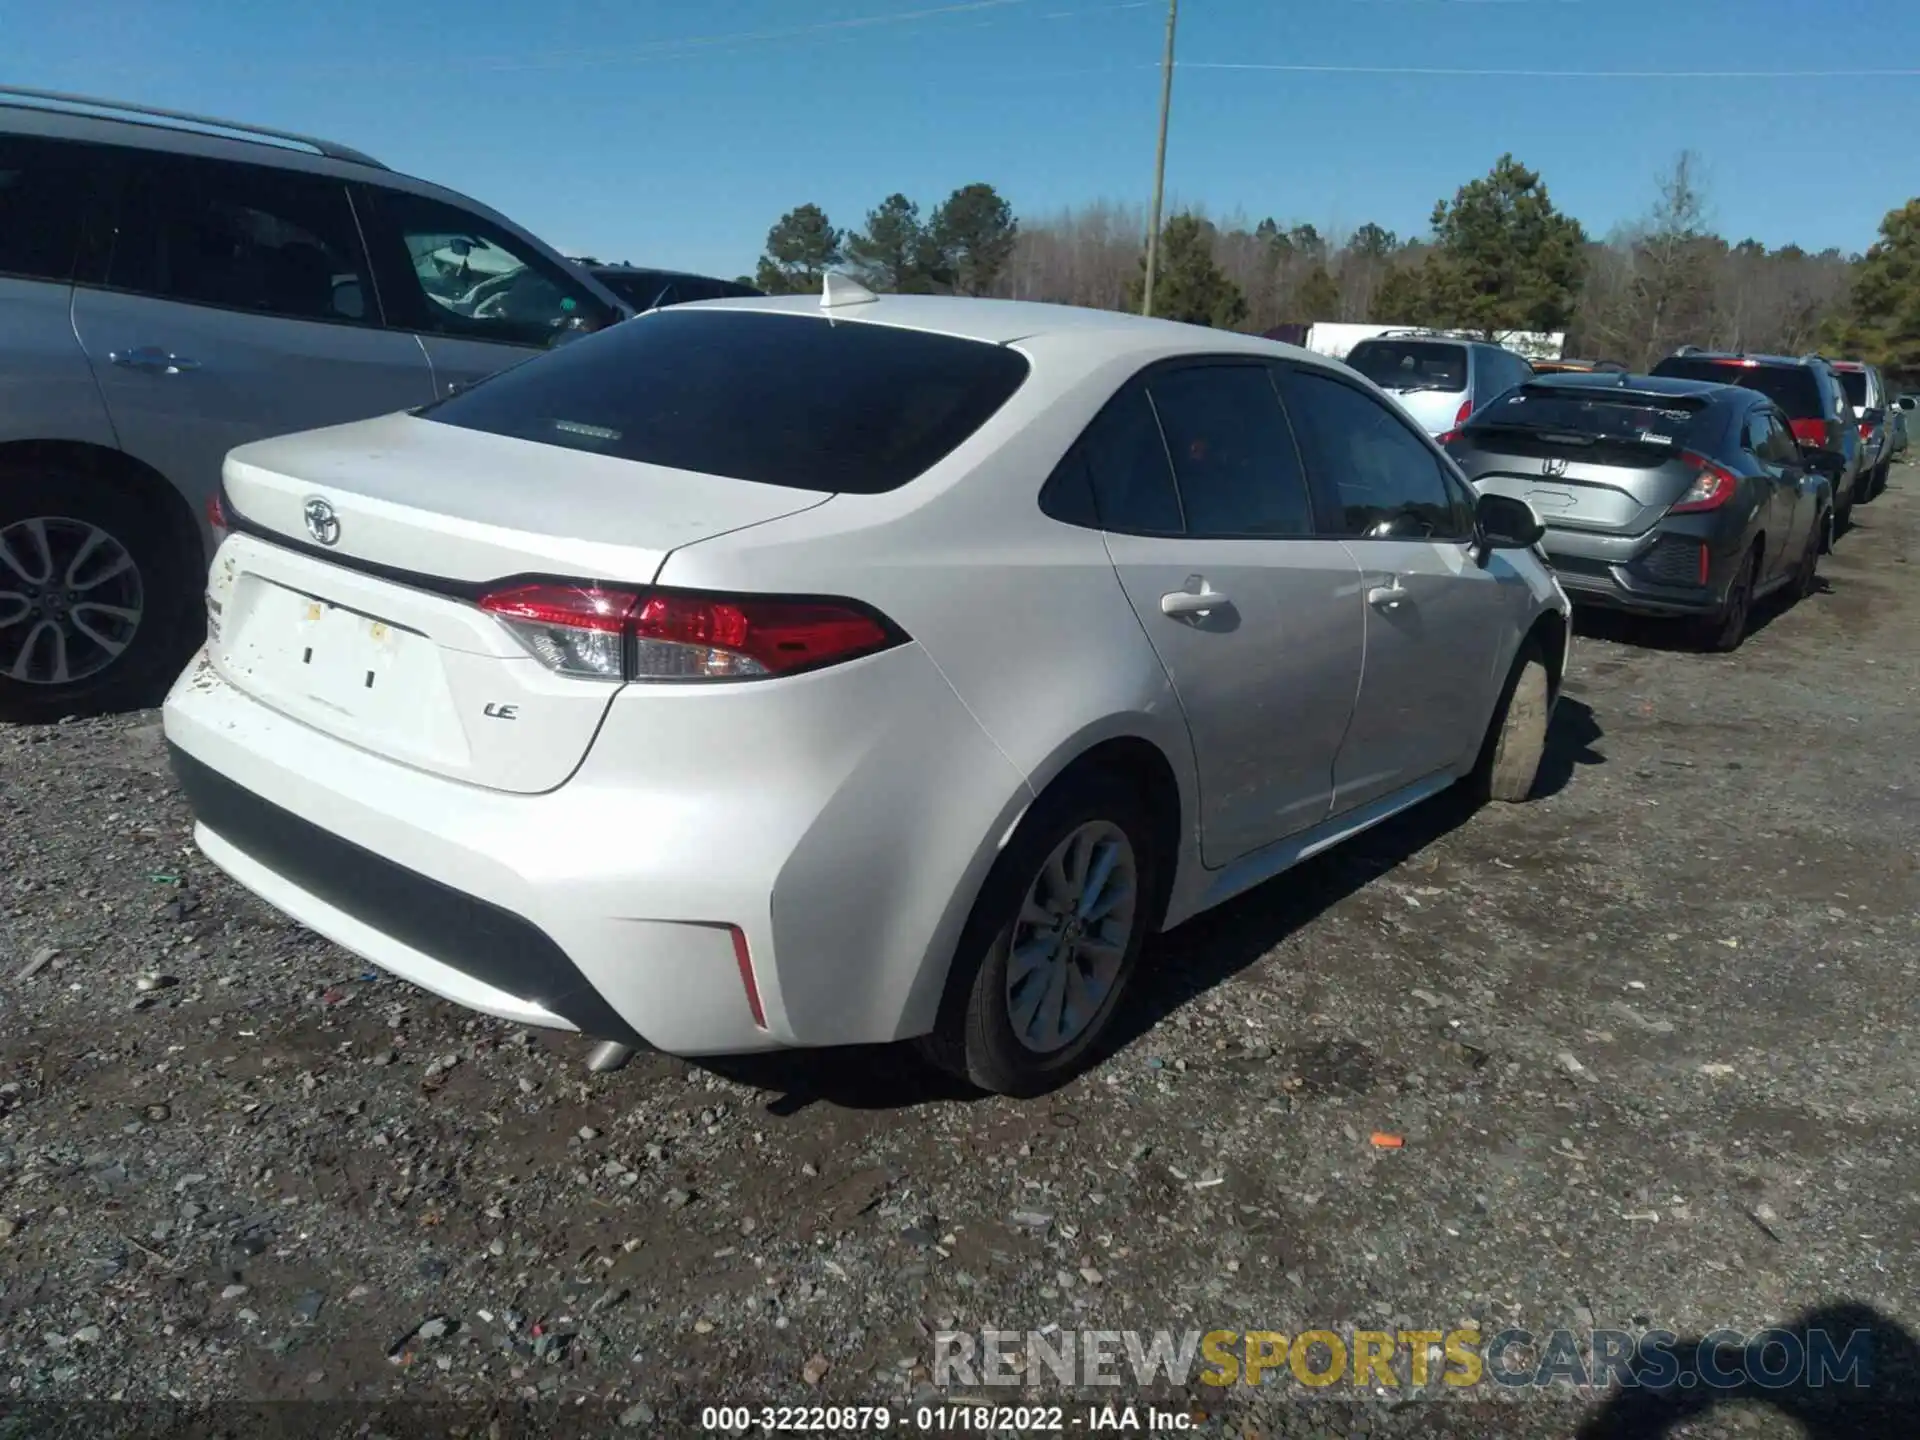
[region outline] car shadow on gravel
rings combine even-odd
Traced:
[[[1687,621],[1645,616],[1603,607],[1579,605],[1574,609],[1574,632],[1578,638],[1602,640],[1649,650],[1699,654],[1704,659],[1721,658],[1706,650],[1691,633]],[[1754,604],[1744,642],[1753,639],[1798,603],[1790,590],[1779,590]],[[1830,594],[1835,588],[1830,578],[1823,574],[1818,577],[1816,595]]]
[[[1670,1352],[1676,1365],[1658,1387],[1621,1388],[1576,1431],[1576,1440],[1657,1440],[1696,1432],[1691,1423],[1726,1407],[1774,1411],[1800,1425],[1809,1440],[1879,1440],[1920,1435],[1920,1342],[1898,1323],[1862,1302],[1838,1301],[1821,1306],[1774,1332],[1762,1366],[1754,1367],[1750,1348],[1706,1342],[1714,1337],[1683,1338]],[[1781,1375],[1776,1387],[1748,1377],[1756,1367]],[[1822,1367],[1811,1358],[1822,1353],[1840,1362]],[[1698,1362],[1710,1356],[1711,1375]],[[1864,1335],[1864,1349],[1848,1347]],[[1848,1366],[1856,1357],[1862,1362],[1856,1371]]]
[[[1095,1068],[1193,1000],[1239,973],[1327,909],[1398,866],[1471,818],[1476,808],[1457,786],[1170,932],[1149,941],[1138,975]],[[696,1063],[729,1079],[772,1094],[765,1107],[769,1114],[788,1117],[818,1102],[855,1110],[903,1110],[926,1104],[983,1099],[981,1092],[924,1064],[909,1045],[789,1051],[707,1059]],[[1605,763],[1594,747],[1603,734],[1592,709],[1579,699],[1564,695],[1556,705],[1534,794],[1537,799],[1560,793],[1582,766]]]

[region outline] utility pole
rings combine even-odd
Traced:
[[[1152,316],[1163,199],[1167,135],[1173,73],[1178,0],[1169,0],[1167,21],[1156,159],[1145,267],[1142,314]]]

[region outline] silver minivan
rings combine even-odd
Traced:
[[[1346,356],[1345,363],[1392,395],[1428,434],[1441,438],[1458,429],[1469,416],[1500,395],[1532,378],[1533,368],[1524,357],[1497,344],[1429,331],[1392,331],[1360,341]]]
[[[614,295],[508,219],[454,192],[402,175],[343,145],[246,125],[45,92],[0,88],[0,454],[0,719],[46,717],[155,700],[199,639],[207,561],[221,528],[217,490],[225,453],[245,441],[417,407],[582,332],[600,328],[631,313]]]

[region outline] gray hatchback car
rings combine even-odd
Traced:
[[[1838,454],[1800,451],[1784,411],[1759,391],[1711,382],[1620,374],[1539,376],[1476,414],[1445,447],[1478,490],[1525,500],[1546,524],[1543,548],[1572,600],[1652,615],[1688,618],[1705,647],[1730,651],[1743,640],[1754,600],[1785,586],[1802,596],[1814,590],[1819,555],[1831,537]]]
[[[542,349],[631,313],[614,295],[511,221],[459,194],[396,173],[346,146],[229,122],[42,92],[0,89],[0,467],[0,719],[51,716],[145,700],[178,670],[201,631],[207,558],[222,524],[217,498],[223,456],[253,439],[417,407]]]

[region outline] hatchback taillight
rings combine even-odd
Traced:
[[[217,491],[208,497],[205,507],[205,518],[217,546],[225,540],[229,532],[229,527],[219,492]]]
[[[1682,455],[1682,461],[1697,472],[1694,480],[1670,508],[1669,513],[1688,513],[1716,509],[1732,498],[1739,488],[1739,476],[1699,454],[1688,452]]]
[[[855,601],[613,588],[535,582],[482,596],[478,606],[502,621],[530,653],[556,672],[585,678],[640,681],[687,681],[756,679],[814,669],[867,655],[899,643],[906,638],[890,621]]]

